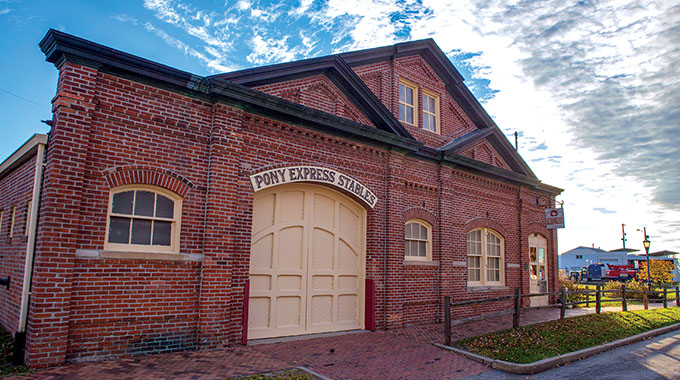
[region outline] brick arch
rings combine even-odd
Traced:
[[[419,219],[428,222],[431,226],[435,226],[437,219],[435,215],[431,212],[423,208],[415,207],[416,208],[411,208],[404,211],[404,222],[414,219]]]
[[[173,171],[167,169],[144,166],[121,166],[104,170],[103,176],[111,188],[132,184],[141,184],[154,185],[172,191],[183,198],[195,185],[185,177]]]
[[[550,238],[549,230],[543,224],[535,222],[531,222],[525,229],[526,236],[524,237],[526,238],[535,233],[541,234],[546,240],[549,240]]]
[[[499,223],[491,219],[485,218],[479,218],[469,221],[466,225],[464,231],[466,234],[471,231],[475,229],[484,227],[493,229],[501,235],[505,239],[507,236],[507,232],[506,228]]]

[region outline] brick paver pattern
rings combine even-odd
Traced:
[[[29,375],[9,377],[5,379],[69,380],[74,379],[117,380],[139,379],[150,380],[160,379],[187,380],[221,379],[302,366],[333,379],[410,379],[455,379],[478,374],[490,368],[450,352],[439,349],[431,344],[443,341],[443,324],[429,324],[388,331],[356,333],[257,345],[242,346],[221,350],[152,355],[143,357],[76,363],[38,371]],[[508,328],[512,326],[512,315],[501,317],[454,327],[452,334],[454,340]],[[522,313],[522,325],[559,318],[559,309],[549,309]],[[577,309],[568,311],[568,316],[589,313],[593,310]]]

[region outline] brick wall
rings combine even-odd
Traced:
[[[0,212],[2,212],[2,220],[0,228],[0,278],[10,277],[10,288],[0,287],[0,324],[11,333],[17,332],[18,326],[20,305],[27,245],[27,228],[28,202],[31,200],[35,175],[35,154],[29,159],[0,180]],[[12,209],[16,207],[13,236],[9,237],[12,219]]]
[[[380,201],[367,215],[366,277],[376,280],[376,320],[378,328],[397,328],[408,324],[433,322],[441,318],[441,297],[451,294],[455,300],[510,294],[517,285],[528,290],[528,275],[519,264],[526,263],[528,233],[543,232],[553,248],[555,236],[540,229],[542,210],[534,206],[537,193],[477,176],[403,153],[314,131],[230,106],[161,89],[68,62],[61,65],[54,111],[55,121],[47,154],[44,194],[37,243],[35,284],[28,329],[28,364],[38,367],[91,357],[130,355],[199,348],[220,348],[241,342],[243,291],[248,274],[253,195],[248,176],[268,168],[306,164],[335,168],[368,186]],[[176,261],[151,256],[112,258],[103,253],[109,193],[117,184],[137,182],[169,188],[183,196],[180,255]],[[419,58],[400,58],[391,63],[376,63],[355,70],[394,113],[393,90],[400,75],[442,95],[442,136],[411,127],[412,134],[435,147],[474,128],[468,118],[456,114],[460,108],[451,102],[441,83]],[[505,286],[500,288],[469,288],[467,283],[465,234],[472,225],[495,228],[505,239]],[[414,214],[429,218],[433,228],[433,265],[404,265],[404,222]],[[259,89],[285,97],[284,91],[300,89],[300,102],[338,115],[338,103],[348,102],[324,78],[316,77],[286,84],[287,90],[274,86]],[[326,95],[303,97],[310,88]],[[556,252],[548,250],[556,274]],[[471,314],[480,309],[468,308],[460,312]],[[494,310],[498,305],[484,305],[485,310]]]

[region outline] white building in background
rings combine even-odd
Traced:
[[[578,271],[583,267],[595,263],[622,265],[628,264],[628,260],[627,257],[630,252],[635,250],[628,249],[622,250],[608,251],[598,248],[580,246],[559,255],[558,266],[559,270],[564,274],[568,274],[571,271]]]

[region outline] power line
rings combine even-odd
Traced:
[[[44,108],[50,108],[46,106],[33,101],[11,92],[2,88],[0,88],[0,91],[25,101]]]

